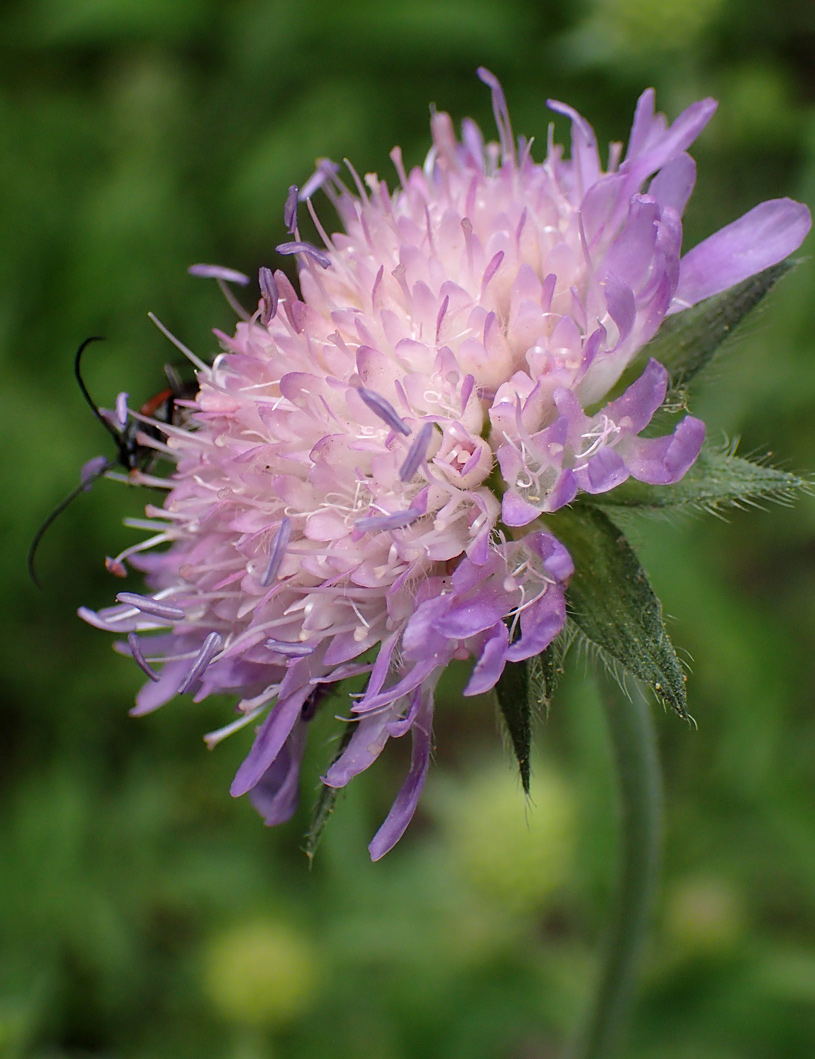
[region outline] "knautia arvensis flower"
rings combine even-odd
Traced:
[[[121,593],[118,606],[82,616],[103,629],[126,635],[124,648],[150,676],[132,712],[144,715],[178,694],[236,693],[238,720],[209,740],[247,724],[259,724],[253,747],[235,777],[232,794],[248,794],[270,825],[288,819],[296,805],[300,763],[309,725],[328,687],[353,675],[368,674],[364,690],[349,705],[350,736],[322,779],[329,788],[341,787],[376,760],[389,738],[412,734],[409,775],[369,849],[374,860],[394,846],[412,817],[429,765],[435,684],[451,659],[473,659],[467,696],[493,689],[507,665],[540,655],[564,627],[572,558],[557,536],[557,512],[583,494],[602,495],[630,478],[657,486],[679,482],[700,454],[705,425],[688,414],[669,433],[642,435],[666,398],[670,372],[653,358],[624,386],[620,378],[665,319],[781,260],[799,246],[810,225],[807,208],[786,199],[764,203],[681,257],[681,214],[694,185],[695,165],[686,150],[714,113],[713,101],[696,102],[669,126],[647,90],[638,103],[627,152],[613,143],[604,171],[590,125],[567,105],[548,103],[572,122],[571,160],[551,138],[544,162],[533,162],[531,144],[514,140],[502,89],[490,72],[479,71],[492,93],[500,143],[485,143],[474,122],[464,121],[460,141],[446,112],[432,113],[432,146],[423,167],[406,172],[395,148],[395,189],[374,174],[344,182],[328,160],[285,204],[290,239],[276,250],[299,257],[299,294],[282,271],[261,270],[258,311],[220,339],[224,352],[198,370],[199,392],[184,426],[166,425],[166,455],[176,462],[163,508],[148,506],[157,552],[141,544],[109,563],[119,573],[126,557],[146,573],[151,594]],[[318,188],[329,196],[345,230],[329,236],[311,203]],[[301,240],[297,204],[305,203],[324,245]],[[236,274],[203,268],[223,280]]]

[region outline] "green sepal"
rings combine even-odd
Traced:
[[[718,349],[747,314],[762,300],[775,284],[792,266],[791,262],[783,261],[762,271],[727,290],[665,319],[654,337],[643,349],[637,374],[642,370],[647,359],[654,358],[666,367],[670,375],[669,391],[682,391],[688,384],[710,361]]]
[[[530,667],[528,660],[516,662],[507,662],[495,688],[497,702],[506,725],[517,761],[524,792],[528,794],[530,789],[530,756],[532,736],[532,701],[530,691]]]
[[[334,809],[341,788],[334,788],[321,783],[317,798],[313,807],[309,828],[305,836],[305,844],[302,848],[311,864],[312,863],[325,826]],[[351,722],[346,724],[336,752],[332,759],[331,764],[335,764],[347,747],[355,730],[355,724]]]
[[[783,502],[791,500],[797,492],[812,490],[812,484],[800,476],[736,456],[731,450],[723,451],[705,446],[696,461],[679,482],[666,486],[650,485],[631,479],[609,492],[593,496],[592,503],[608,507],[657,511],[691,507],[715,513],[720,507],[753,505],[772,500]]]
[[[497,701],[507,729],[518,764],[523,790],[528,795],[530,791],[530,758],[534,716],[541,708],[547,713],[560,671],[560,645],[556,641],[539,655],[527,660],[507,663],[495,688]]]
[[[642,373],[651,358],[658,360],[669,371],[669,383],[666,403],[675,410],[684,406],[686,399],[685,390],[692,379],[709,363],[720,346],[733,332],[744,317],[765,297],[780,278],[794,266],[794,262],[787,260],[770,267],[727,290],[663,320],[655,336],[642,348],[603,402],[619,397]]]
[[[574,562],[575,571],[566,594],[570,615],[582,634],[615,662],[650,686],[662,703],[675,711],[680,717],[687,718],[685,676],[664,626],[661,605],[641,565],[624,535],[602,511],[586,502],[562,509],[549,520],[552,530],[568,549]]]

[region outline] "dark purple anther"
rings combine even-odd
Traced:
[[[263,265],[259,270],[258,280],[262,298],[261,323],[266,327],[276,315],[279,297],[277,286],[272,270]]]
[[[397,413],[391,404],[374,391],[364,387],[359,387],[357,391],[365,404],[381,419],[394,430],[408,437],[412,431]]]
[[[338,173],[340,166],[329,159],[325,158],[318,160],[315,173],[311,176],[303,187],[299,196],[301,200],[307,200],[321,187]]]
[[[421,427],[400,469],[400,479],[404,482],[410,481],[425,458],[434,427],[431,422],[426,422]]]
[[[303,253],[310,257],[324,268],[330,267],[331,262],[328,254],[316,247],[308,243],[300,241],[294,241],[280,244],[275,248],[277,252],[283,255],[289,255],[299,253]]]
[[[128,592],[117,593],[117,601],[123,604],[135,607],[144,614],[172,621],[181,621],[185,616],[184,610],[151,598]]]
[[[238,271],[220,266],[204,264],[196,264],[188,268],[188,273],[194,276],[204,278],[212,278],[234,283],[244,286],[248,285],[250,281],[249,277]]]
[[[301,642],[280,641],[273,638],[268,638],[265,642],[265,646],[269,649],[280,654],[290,657],[305,657],[313,653],[315,648],[313,644]]]
[[[368,517],[356,520],[355,529],[365,532],[404,528],[412,524],[422,515],[421,511],[415,508],[410,508],[405,511],[393,513],[389,515]]]
[[[288,189],[288,194],[284,208],[284,223],[288,231],[293,234],[297,226],[297,216],[298,194],[299,190],[297,185],[293,185]]]
[[[84,488],[89,489],[92,484],[110,465],[110,461],[105,456],[97,456],[85,463],[81,469],[80,475]]]
[[[139,637],[135,632],[128,633],[128,643],[133,659],[152,681],[158,681],[160,678],[159,674],[154,670],[146,660],[142,652]]]
[[[218,632],[212,631],[206,638],[196,658],[187,674],[178,687],[177,694],[185,694],[191,687],[203,674],[222,644],[222,637]]]
[[[287,548],[291,536],[292,524],[288,517],[284,517],[271,546],[268,566],[260,581],[261,587],[266,587],[272,583],[276,576]]]

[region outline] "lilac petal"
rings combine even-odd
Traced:
[[[534,532],[524,537],[524,542],[543,562],[546,573],[564,588],[574,573],[574,564],[570,554],[564,545],[551,534],[544,532]]]
[[[525,501],[514,490],[507,490],[502,499],[502,519],[507,526],[516,527],[525,526],[540,516],[541,510]]]
[[[433,423],[425,422],[416,436],[400,469],[399,475],[401,481],[408,482],[412,479],[421,464],[425,459],[434,428]]]
[[[633,477],[648,484],[667,485],[679,481],[698,457],[705,435],[705,426],[703,422],[689,415],[678,426],[673,435],[660,438],[626,438],[618,447],[622,453],[628,470]]]
[[[152,712],[176,696],[179,684],[187,668],[184,660],[165,663],[158,681],[146,684],[139,691],[136,697],[136,704],[129,712],[131,716],[142,716]]]
[[[651,420],[654,414],[664,401],[667,390],[669,376],[667,370],[659,362],[652,358],[647,365],[642,374],[618,399],[608,404],[601,412],[628,433],[638,434]]]
[[[433,711],[432,691],[426,691],[411,730],[413,745],[409,773],[385,821],[368,846],[372,860],[376,861],[389,852],[402,836],[413,816],[427,775],[432,741],[431,734]]]
[[[267,327],[276,314],[279,298],[278,288],[272,270],[263,265],[259,270],[258,278],[262,301],[261,323]]]
[[[466,697],[483,693],[494,687],[500,677],[505,665],[506,651],[508,644],[508,632],[505,624],[502,622],[496,626],[484,645],[463,693]]]
[[[465,639],[492,628],[502,619],[506,609],[506,598],[481,600],[477,597],[457,607],[434,623],[434,630],[449,639]]]
[[[587,460],[586,464],[575,471],[580,488],[587,492],[594,494],[604,493],[618,486],[628,478],[630,472],[618,450],[608,447],[604,447]]]
[[[328,254],[311,244],[301,241],[294,241],[279,244],[275,250],[282,255],[290,255],[302,253],[310,257],[324,268],[330,267],[331,261]]]
[[[506,661],[518,661],[527,659],[544,651],[563,628],[566,620],[565,600],[562,592],[550,586],[542,596],[525,610],[521,616],[522,636],[507,649],[505,655]]]
[[[389,402],[374,391],[360,385],[356,390],[366,406],[395,431],[409,437],[411,430]]]
[[[696,246],[681,259],[680,280],[669,312],[675,312],[722,291],[781,261],[799,247],[811,226],[810,212],[806,206],[787,198],[765,201]]]
[[[220,266],[204,264],[196,264],[188,268],[188,273],[196,277],[220,279],[225,282],[229,282],[236,283],[243,286],[248,285],[250,281],[249,277],[238,271]]]
[[[386,710],[374,714],[361,717],[355,724],[353,735],[343,753],[330,767],[322,781],[326,786],[337,788],[345,786],[351,779],[365,770],[378,758],[389,738],[387,726],[394,718],[392,711]]]
[[[274,826],[290,819],[297,807],[298,802],[300,767],[305,747],[308,727],[307,723],[300,721],[295,726],[280,752],[258,782],[249,793],[249,800],[256,810],[262,815],[267,826]]]
[[[636,303],[634,294],[630,287],[612,273],[608,273],[602,283],[606,304],[609,314],[620,332],[620,341],[625,340],[633,328],[636,318]]]
[[[298,188],[296,184],[289,187],[289,188],[284,210],[284,223],[288,231],[293,234],[297,226]]]
[[[204,641],[198,654],[178,688],[178,694],[185,694],[199,680],[222,645],[222,637],[218,632],[214,631],[208,634]]]
[[[232,796],[238,797],[248,792],[258,783],[279,754],[301,714],[302,708],[312,691],[311,685],[307,681],[301,686],[296,688],[288,695],[278,700],[259,730],[252,748],[238,770],[230,789]]]
[[[654,197],[662,208],[670,206],[681,216],[694,187],[696,178],[696,165],[694,159],[686,153],[682,153],[673,159],[658,172],[649,185],[648,194]]]

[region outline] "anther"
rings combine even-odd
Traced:
[[[129,592],[121,592],[116,595],[117,601],[123,604],[135,607],[142,613],[171,621],[179,621],[184,619],[185,612],[181,609],[154,599]]]
[[[389,402],[373,391],[364,387],[358,387],[357,391],[365,404],[381,419],[394,430],[406,436],[411,435],[411,430]]]
[[[222,637],[218,632],[212,631],[206,638],[196,658],[187,674],[178,687],[178,694],[185,694],[191,687],[203,674],[222,644]]]
[[[152,681],[158,681],[160,676],[150,665],[146,660],[141,649],[140,641],[138,635],[134,632],[128,633],[128,643],[133,659]]]
[[[411,480],[421,464],[425,459],[434,428],[432,423],[426,422],[421,427],[400,469],[399,475],[402,482],[407,482]]]
[[[291,536],[292,524],[288,517],[284,517],[271,546],[268,565],[266,570],[260,581],[261,587],[266,587],[273,582],[277,574],[286,551]]]

